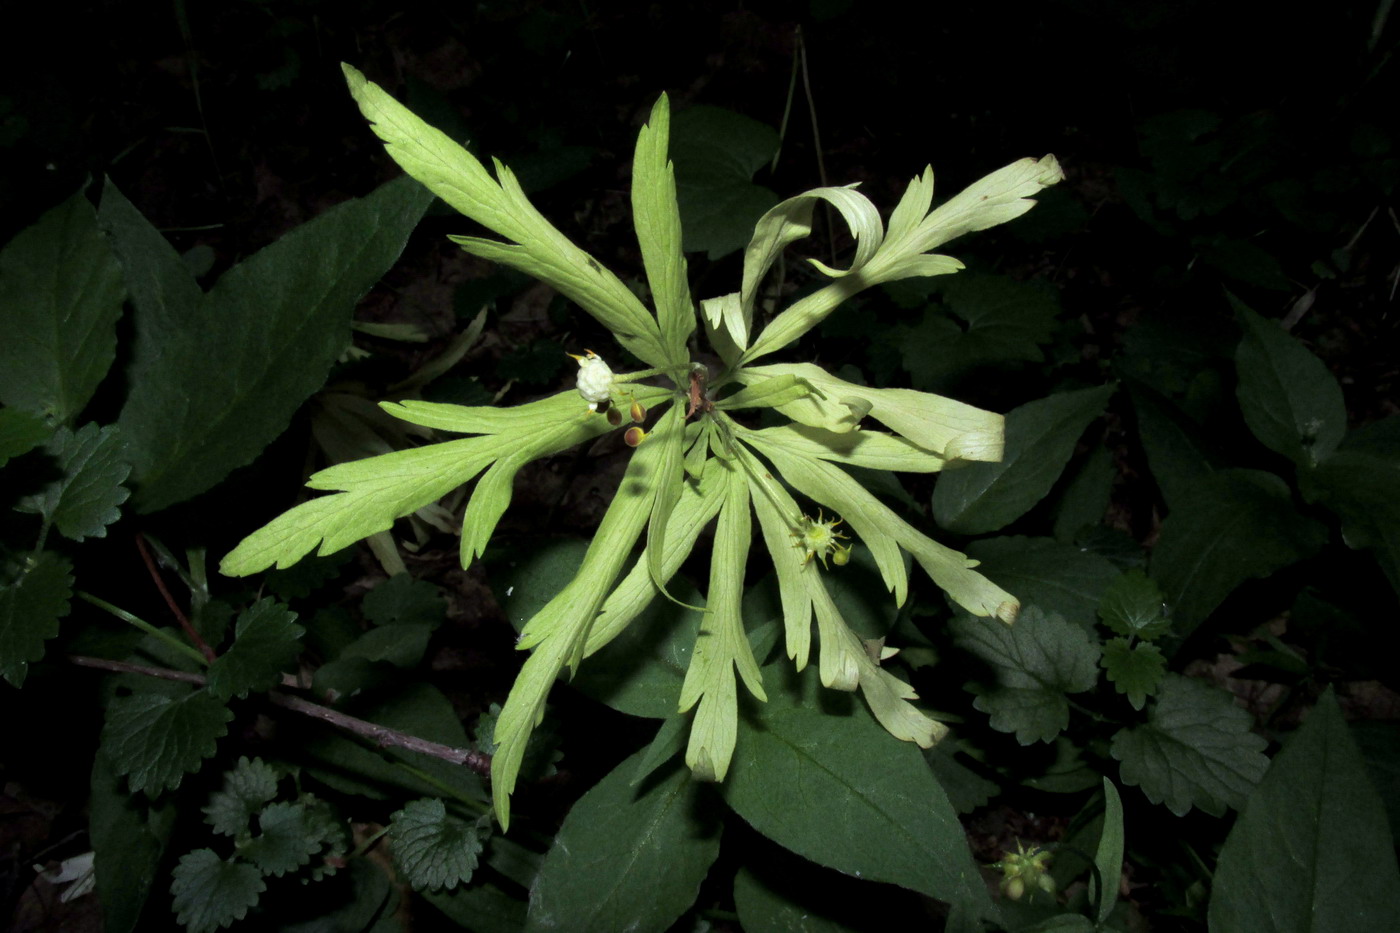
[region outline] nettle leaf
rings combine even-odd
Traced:
[[[178,698],[159,694],[143,693],[114,699],[109,707],[101,741],[118,773],[127,777],[131,792],[146,791],[150,797],[179,786],[185,774],[197,770],[203,761],[215,753],[217,740],[227,733],[227,724],[234,717],[221,700],[203,689]]]
[[[305,630],[295,623],[298,615],[273,598],[267,597],[240,613],[235,629],[235,642],[210,665],[208,672],[208,688],[211,694],[221,700],[271,688],[280,682],[282,672],[292,666],[301,650],[300,640]]]
[[[432,197],[413,181],[401,179],[323,213],[227,271],[207,294],[163,288],[152,306],[148,290],[132,289],[137,318],[152,314],[166,325],[158,330],[138,325],[138,349],[129,373],[132,389],[118,421],[131,446],[138,511],[155,511],[210,489],[233,469],[249,462],[285,429],[297,407],[319,387],[348,342],[354,305],[394,262]],[[118,247],[124,259],[142,249],[169,250],[147,234]],[[178,312],[160,299],[189,301]],[[160,267],[160,260],[136,260],[138,267]],[[109,181],[104,197],[121,198]],[[130,227],[114,227],[114,235],[122,236]],[[142,339],[156,343],[140,349]]]
[[[1082,530],[1100,527],[1111,500],[1113,483],[1118,473],[1113,452],[1102,444],[1093,448],[1087,457],[1074,467],[1054,507],[1055,514],[1053,536],[1057,541],[1074,542]]]
[[[738,742],[729,778],[719,789],[729,806],[762,834],[807,859],[856,877],[896,884],[963,907],[980,916],[990,914],[992,906],[972,860],[961,824],[917,747],[893,739],[858,702],[848,702],[840,715],[818,709],[813,701],[820,682],[811,669],[797,679],[806,701],[789,691],[784,665],[770,665],[763,670],[770,701],[740,720]],[[826,694],[839,704],[841,696]]]
[[[1164,522],[1150,563],[1151,576],[1159,581],[1171,607],[1177,636],[1188,636],[1240,583],[1252,577],[1264,577],[1311,555],[1326,541],[1326,528],[1296,511],[1288,485],[1276,476],[1259,471],[1234,469],[1219,471],[1210,480],[1196,487],[1188,499],[1177,504]]]
[[[959,614],[949,623],[957,644],[992,666],[996,675],[996,683],[979,689],[975,707],[990,714],[990,723],[997,731],[1014,732],[1020,745],[1052,741],[1069,723],[1069,705],[1065,694],[1084,692],[1094,687],[1098,679],[1099,646],[1090,634],[1059,616],[1031,606],[1024,609],[1014,625],[1001,625]]]
[[[703,881],[720,850],[722,823],[706,818],[701,786],[692,781],[685,769],[673,767],[637,788],[631,783],[643,752],[624,760],[573,806],[532,884],[526,931],[533,933],[552,930],[607,933],[624,925],[639,932],[664,933],[694,902]]]
[[[1151,640],[1165,634],[1171,627],[1161,590],[1154,581],[1137,567],[1125,572],[1105,590],[1098,606],[1098,617],[1115,633],[1122,636]]]
[[[9,408],[0,408],[0,467],[4,467],[10,460],[38,447],[50,438],[54,431],[41,416],[17,409]]]
[[[935,518],[940,526],[962,534],[981,534],[1005,527],[1039,502],[1049,492],[1073,454],[1076,443],[1090,423],[1100,416],[1116,388],[1112,385],[1053,395],[1018,407],[1006,416],[1006,445],[1004,455],[999,462],[975,463],[941,474],[931,499]]]
[[[676,192],[686,252],[705,251],[714,260],[746,246],[759,218],[780,199],[770,189],[752,183],[753,174],[768,164],[781,143],[773,128],[737,113],[717,107],[696,106],[677,114],[672,123],[671,141],[676,177]]]
[[[1095,612],[1101,596],[1120,572],[1107,558],[1080,547],[1045,538],[1007,536],[983,539],[969,543],[968,556],[980,562],[977,571],[1019,597],[1025,604],[1039,606],[1043,611],[1056,613],[1087,631],[1092,631],[1095,624]]]
[[[1169,508],[1173,509],[1190,499],[1200,485],[1209,481],[1224,461],[1203,429],[1169,400],[1145,386],[1132,383],[1130,392],[1139,433],[1151,472]]]
[[[312,856],[320,850],[323,841],[314,829],[303,804],[284,801],[272,804],[257,814],[259,833],[239,848],[239,853],[254,863],[264,875],[281,876],[309,863]]]
[[[47,485],[42,491],[21,501],[18,509],[40,514],[70,540],[80,541],[87,537],[106,537],[106,527],[120,517],[119,507],[131,493],[121,485],[132,469],[125,459],[125,446],[115,426],[100,427],[90,422],[75,432],[61,426],[45,446],[57,461],[63,477]]]
[[[1236,301],[1234,306],[1246,332],[1235,357],[1239,375],[1237,394],[1246,423],[1259,441],[1302,466],[1314,467],[1336,450],[1346,431],[1347,417],[1341,386],[1324,364],[1273,321],[1266,320]]]
[[[412,802],[392,815],[389,830],[390,843],[396,862],[415,889],[452,889],[469,882],[477,866],[482,847],[479,830],[467,822],[449,815],[441,799],[431,798]]]
[[[171,890],[177,921],[190,933],[211,933],[245,917],[249,909],[256,905],[266,886],[258,869],[244,862],[222,859],[209,848],[195,850],[183,856],[174,870]]]
[[[258,758],[250,759],[242,755],[235,767],[225,772],[222,788],[211,795],[209,803],[202,809],[206,821],[216,833],[229,836],[237,836],[247,831],[250,819],[277,796],[278,771]]]
[[[1142,710],[1147,698],[1155,693],[1166,672],[1166,660],[1160,649],[1151,643],[1141,642],[1131,646],[1126,638],[1119,637],[1111,639],[1104,644],[1101,664],[1109,681],[1113,683],[1118,692],[1127,696],[1134,709]]]
[[[1268,742],[1249,731],[1254,723],[1250,714],[1236,705],[1231,694],[1200,681],[1173,674],[1165,677],[1152,704],[1145,725],[1123,729],[1114,735],[1110,753],[1121,762],[1121,779],[1124,784],[1140,786],[1152,803],[1165,803],[1174,814],[1183,816],[1194,806],[1213,815],[1222,816],[1227,807],[1239,809],[1270,764],[1262,752]]]
[[[80,190],[25,229],[0,251],[0,403],[52,417],[57,422],[69,422],[81,412],[112,364],[116,350],[116,323],[121,313],[124,294],[120,269],[98,228],[96,214]]]
[[[1246,804],[1220,852],[1209,909],[1210,928],[1279,931],[1328,930],[1392,930],[1400,928],[1400,872],[1382,804],[1330,687],[1279,753]]]
[[[407,573],[398,573],[373,588],[363,599],[362,608],[366,618],[375,625],[408,624],[429,626],[435,628],[443,622],[446,614],[446,605],[439,588],[428,582],[415,579]]]
[[[44,551],[29,561],[17,579],[0,587],[0,673],[13,687],[20,688],[26,679],[29,663],[43,658],[45,642],[59,633],[59,620],[69,613],[73,581],[71,564],[68,559],[54,552]]]
[[[1393,416],[1348,434],[1338,451],[1326,459],[1305,480],[1304,491],[1311,501],[1321,501],[1342,518],[1344,538],[1349,547],[1371,549],[1396,591],[1400,593],[1400,417]]]

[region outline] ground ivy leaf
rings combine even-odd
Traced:
[[[1261,471],[1232,469],[1219,471],[1193,488],[1189,497],[1175,505],[1165,521],[1150,564],[1151,576],[1160,582],[1172,612],[1176,635],[1187,636],[1245,579],[1267,575],[1311,555],[1326,541],[1326,528],[1296,511],[1289,487],[1279,477]]]
[[[44,443],[53,434],[53,430],[41,416],[17,409],[4,408],[0,410],[0,467],[4,467],[12,458],[22,455]]]
[[[26,498],[17,506],[21,510],[40,514],[71,540],[80,541],[87,537],[105,537],[106,527],[120,517],[119,507],[131,493],[121,485],[132,469],[125,459],[125,446],[115,426],[98,427],[95,423],[88,423],[75,432],[61,426],[45,446],[57,461],[63,475],[35,495]]]
[[[1146,698],[1154,693],[1166,672],[1166,660],[1159,648],[1149,643],[1141,642],[1130,647],[1127,638],[1117,637],[1110,640],[1104,644],[1101,664],[1109,681],[1113,683],[1118,692],[1126,695],[1134,709],[1141,710],[1146,702]]]
[[[1111,754],[1121,762],[1121,783],[1139,786],[1153,803],[1165,803],[1172,812],[1182,817],[1194,806],[1212,815],[1223,815],[1227,807],[1239,808],[1268,767],[1268,760],[1262,753],[1267,741],[1251,733],[1252,716],[1235,704],[1231,695],[1209,684],[1179,675],[1165,676],[1144,725],[1120,730],[1112,739]]]
[[[1051,742],[1068,724],[1069,709],[1066,694],[1090,690],[1098,681],[1099,646],[1093,636],[1056,614],[1047,614],[1034,606],[1027,606],[1012,626],[959,613],[952,622],[952,632],[959,646],[978,656],[994,669],[996,681],[980,691],[974,706],[990,714],[992,727],[1004,732],[1015,732],[1018,742],[1026,746],[1036,741]]]
[[[389,830],[391,846],[396,862],[403,871],[408,882],[416,889],[452,889],[469,881],[477,866],[482,847],[478,829],[464,821],[448,815],[442,799],[430,798],[412,802],[392,815]]]
[[[266,597],[242,612],[236,621],[234,643],[209,666],[208,687],[211,694],[222,700],[245,695],[251,691],[268,689],[279,683],[282,672],[292,665],[300,651],[300,640],[305,630],[294,622],[298,615],[273,598]]]
[[[158,346],[135,358],[129,375],[132,388],[119,421],[131,445],[138,511],[154,511],[209,489],[236,467],[248,463],[286,427],[297,406],[322,385],[329,368],[346,346],[354,304],[392,264],[432,197],[411,179],[399,179],[364,197],[336,206],[230,269],[207,293],[172,317],[164,306],[152,307],[145,292],[133,290],[139,333],[160,341]],[[168,326],[158,331],[141,329],[141,317],[166,315]]]
[[[1237,394],[1245,420],[1255,437],[1266,446],[1305,467],[1315,466],[1336,449],[1346,430],[1347,416],[1341,386],[1324,364],[1278,325],[1235,302],[1236,311],[1246,330],[1235,356],[1239,377]]]
[[[225,772],[222,789],[213,793],[208,804],[203,809],[205,820],[218,833],[229,836],[236,836],[247,831],[251,817],[277,796],[278,771],[258,758],[250,759],[243,755],[234,768]]]
[[[634,788],[632,781],[644,752],[640,752],[622,762],[574,805],[533,881],[526,930],[530,933],[552,930],[607,933],[624,925],[635,931],[666,931],[691,906],[720,848],[720,826],[707,824],[697,813],[700,789],[684,768],[674,767]]]
[[[1116,387],[1108,385],[1089,389],[1061,393],[1020,406],[1006,415],[1004,456],[997,462],[971,462],[957,469],[940,474],[932,499],[934,517],[940,526],[960,534],[979,534],[997,530],[1011,523],[1045,497],[1069,461],[1080,435],[1103,411]]]
[[[446,612],[446,606],[439,588],[425,581],[415,580],[408,573],[399,573],[378,585],[365,596],[362,605],[366,618],[376,625],[405,624],[424,625],[435,628],[443,622]]]
[[[240,849],[240,854],[255,863],[261,872],[279,877],[306,864],[321,847],[323,840],[313,831],[304,806],[299,803],[285,802],[272,803],[258,814],[259,834]]]
[[[16,688],[21,687],[27,675],[28,664],[43,657],[45,642],[59,633],[59,620],[69,612],[73,579],[71,562],[56,553],[45,551],[32,560],[17,580],[0,587],[0,674]]]
[[[171,891],[178,922],[190,933],[210,933],[244,918],[249,908],[255,905],[266,886],[258,870],[248,863],[220,859],[211,849],[197,849],[183,856],[174,870]]]
[[[178,698],[148,693],[115,698],[109,708],[101,741],[118,773],[127,776],[132,793],[145,790],[151,796],[179,786],[185,773],[197,770],[202,761],[215,753],[217,740],[227,733],[227,723],[234,717],[222,701],[203,689]]]
[[[768,702],[740,720],[736,752],[728,779],[718,788],[728,804],[758,831],[796,854],[852,876],[896,884],[972,910],[977,915],[990,914],[992,906],[970,854],[956,814],[916,745],[894,740],[853,697],[823,691],[828,702],[845,705],[844,716],[816,708],[816,694],[821,690],[814,664],[797,680],[810,699],[794,701],[785,684],[789,682],[782,664],[764,668]]]
[[[0,401],[11,406],[51,416],[58,422],[70,422],[84,407],[116,357],[116,324],[121,312],[124,293],[120,268],[98,229],[95,211],[80,190],[16,236],[0,253]]]
[[[1247,803],[1221,849],[1209,909],[1211,929],[1275,931],[1400,929],[1400,875],[1383,805],[1369,777],[1330,687],[1280,752]]]
[[[1104,592],[1098,607],[1098,616],[1110,629],[1118,635],[1150,640],[1166,633],[1170,627],[1162,592],[1155,582],[1140,569],[1134,568],[1123,573]]]

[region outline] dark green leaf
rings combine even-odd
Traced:
[[[0,403],[49,416],[59,422],[69,422],[81,412],[115,359],[116,327],[124,296],[120,268],[99,231],[94,210],[80,190],[19,234],[0,253]]]
[[[29,663],[43,657],[45,642],[59,633],[59,620],[68,614],[72,592],[72,567],[69,561],[56,553],[45,551],[32,560],[17,580],[0,587],[0,674],[15,687],[21,687],[27,675]]]
[[[369,631],[358,638],[341,652],[340,659],[361,658],[370,661],[384,661],[400,668],[407,669],[417,666],[426,652],[432,629],[425,625],[387,625]]]
[[[1160,649],[1150,643],[1140,642],[1130,647],[1127,638],[1117,637],[1110,640],[1104,644],[1101,662],[1108,680],[1113,683],[1118,693],[1126,695],[1134,709],[1142,710],[1148,696],[1154,694],[1166,671],[1166,660]]]
[[[1048,612],[1055,612],[1087,631],[1093,631],[1097,607],[1104,591],[1118,575],[1118,570],[1108,559],[1083,548],[1045,538],[999,537],[972,542],[966,552],[982,563],[978,571],[1019,598],[1024,605],[1035,605]]]
[[[228,732],[226,724],[234,717],[223,702],[201,689],[178,699],[158,694],[143,693],[115,699],[109,708],[101,742],[117,772],[126,776],[132,793],[145,790],[150,797],[179,786],[185,773],[197,770],[203,761],[215,753],[217,740]]]
[[[892,739],[859,702],[845,702],[842,714],[796,704],[785,684],[785,663],[764,668],[768,702],[740,719],[736,749],[730,773],[720,790],[731,807],[762,834],[805,858],[857,877],[896,884],[972,909],[978,916],[991,913],[990,901],[972,860],[957,816],[916,746]],[[799,681],[811,696],[820,689],[811,666]]]
[[[638,790],[630,783],[643,753],[637,753],[617,766],[574,805],[546,856],[532,887],[526,931],[564,930],[573,933],[616,930],[622,925],[639,933],[666,931],[695,900],[701,883],[719,852],[721,824],[704,821],[697,812],[701,788],[684,768],[675,767]]]
[[[1219,455],[1203,434],[1201,427],[1169,401],[1143,386],[1133,385],[1131,392],[1139,432],[1151,471],[1169,508],[1174,508],[1189,498],[1196,489],[1211,479],[1219,463]]]
[[[312,855],[319,851],[323,841],[312,829],[305,807],[300,804],[285,801],[271,804],[258,814],[259,833],[239,849],[240,855],[252,861],[264,875],[281,876],[309,863]]]
[[[1103,829],[1093,858],[1102,885],[1091,884],[1090,893],[1097,902],[1097,922],[1102,924],[1107,922],[1116,903],[1121,876],[1125,843],[1122,805],[1119,793],[1112,782],[1106,776],[1103,780],[1104,810]]]
[[[779,137],[771,128],[748,117],[718,107],[698,106],[672,116],[670,152],[675,166],[676,191],[686,251],[706,251],[712,260],[746,246],[757,220],[779,200],[770,190],[752,183],[753,174],[766,165],[778,149]]]
[[[1400,929],[1400,871],[1382,806],[1330,688],[1277,756],[1246,805],[1220,852],[1208,917],[1213,930],[1289,931],[1387,931]]]
[[[1056,506],[1053,535],[1057,540],[1068,543],[1073,541],[1083,528],[1098,526],[1102,521],[1109,505],[1113,482],[1117,474],[1113,453],[1105,447],[1097,446],[1071,476]]]
[[[431,891],[420,892],[427,901],[460,926],[475,933],[518,933],[524,928],[527,907],[523,901],[509,895],[493,884],[486,882],[450,891],[435,892]]]
[[[173,798],[152,802],[143,797],[130,794],[103,751],[99,750],[94,761],[89,802],[89,837],[94,850],[97,892],[103,908],[104,928],[109,933],[133,933],[136,929],[175,826],[179,808]]]
[[[734,883],[734,901],[744,933],[849,933],[853,928],[833,918],[830,913],[861,913],[861,904],[835,902],[828,887],[841,876],[821,877],[827,873],[809,867],[802,878],[773,878],[783,889],[777,891],[746,866],[737,873]],[[821,904],[820,908],[812,907],[814,901]]]
[[[394,624],[419,625],[435,628],[441,624],[445,617],[446,607],[439,588],[425,581],[415,580],[407,573],[400,573],[379,584],[365,596],[362,606],[366,619],[379,626]]]
[[[57,461],[62,476],[35,495],[24,499],[19,506],[21,510],[40,514],[70,540],[80,541],[87,537],[106,537],[106,527],[120,517],[119,507],[130,494],[121,484],[132,469],[124,458],[125,447],[115,426],[100,427],[90,422],[75,432],[61,426],[45,446]]]
[[[1060,309],[1053,290],[1016,281],[1005,276],[966,273],[930,283],[941,295],[943,304],[960,323],[938,308],[928,310],[919,326],[904,328],[899,342],[905,367],[910,373],[916,388],[938,391],[954,379],[982,366],[1015,362],[1039,362],[1044,358],[1040,347],[1049,341]]]
[[[1174,507],[1164,523],[1150,564],[1152,577],[1160,582],[1172,614],[1175,634],[1187,636],[1245,579],[1266,576],[1313,554],[1325,541],[1326,531],[1320,524],[1297,513],[1288,488],[1276,475],[1250,470],[1224,470],[1194,489],[1188,498]]]
[[[1150,640],[1166,633],[1171,628],[1162,594],[1156,583],[1137,567],[1121,574],[1104,592],[1098,607],[1099,618],[1116,634]]]
[[[137,355],[130,370],[132,389],[119,421],[130,443],[140,512],[154,511],[209,489],[236,467],[248,463],[286,427],[295,408],[322,384],[330,366],[347,345],[354,304],[394,262],[431,197],[411,179],[400,179],[363,198],[344,203],[308,222],[228,271],[202,300],[180,310],[146,303],[156,291],[133,290],[139,337],[148,336],[158,344]],[[140,319],[148,315],[167,320],[164,329],[145,328]],[[126,243],[117,247],[123,256],[140,248]]]
[[[10,459],[22,455],[44,443],[54,433],[41,416],[17,409],[3,408],[0,412],[0,467],[5,466]]]
[[[1400,721],[1380,721],[1358,722],[1351,725],[1351,733],[1366,762],[1373,786],[1379,791],[1388,814],[1392,835],[1400,840]]]
[[[173,873],[173,906],[178,921],[190,933],[210,933],[244,918],[249,908],[255,906],[266,886],[258,870],[247,863],[220,859],[211,849],[199,849],[182,856]]]
[[[1341,387],[1325,365],[1273,321],[1268,321],[1236,302],[1236,309],[1246,331],[1235,356],[1240,380],[1236,391],[1247,424],[1256,437],[1269,448],[1306,467],[1316,466],[1336,449],[1346,430],[1346,412]]]
[[[1250,732],[1253,717],[1235,704],[1231,695],[1206,683],[1177,675],[1166,676],[1150,708],[1147,724],[1121,730],[1112,739],[1111,754],[1121,762],[1121,779],[1124,784],[1140,786],[1152,803],[1165,803],[1172,812],[1182,817],[1194,806],[1212,815],[1222,815],[1227,807],[1239,808],[1268,767],[1268,759],[1261,753],[1267,742]]]
[[[1392,416],[1347,435],[1340,448],[1306,478],[1305,491],[1309,497],[1330,507],[1342,518],[1344,538],[1350,547],[1371,549],[1396,591],[1400,593],[1400,417]]]
[[[278,776],[276,770],[258,758],[250,759],[243,755],[234,768],[224,773],[222,788],[211,795],[209,803],[202,809],[206,822],[212,826],[214,832],[229,836],[237,836],[248,831],[250,819],[277,796]]]
[[[391,884],[384,871],[375,861],[368,858],[356,858],[349,861],[346,869],[338,881],[315,887],[315,896],[298,898],[291,904],[284,900],[278,903],[275,933],[381,933],[402,933],[402,927],[385,927],[380,925],[392,919]]]
[[[300,650],[300,640],[305,630],[295,623],[297,615],[275,599],[267,597],[240,613],[236,624],[234,643],[210,665],[208,673],[208,689],[215,697],[226,700],[235,696],[246,696],[248,692],[266,690],[280,683],[281,673],[292,666]]]
[[[1090,634],[1055,614],[1046,614],[1035,606],[1026,606],[1013,625],[959,613],[950,624],[957,644],[982,659],[995,670],[995,684],[981,688],[974,706],[990,714],[992,727],[1004,732],[1014,732],[1023,746],[1038,741],[1051,742],[1068,725],[1069,705],[1065,695],[1093,689],[1098,679],[1099,647]]]
[[[997,784],[982,777],[954,757],[957,750],[955,741],[947,737],[932,748],[923,750],[924,756],[940,786],[944,790],[955,810],[960,814],[966,814],[988,803],[1001,790]]]
[[[432,798],[411,802],[392,815],[388,835],[395,860],[409,883],[417,889],[452,889],[469,882],[477,866],[482,844],[478,830],[470,824],[448,814],[442,799]]]
[[[683,751],[686,745],[689,721],[684,715],[674,715],[662,721],[652,741],[643,751],[631,783],[634,787],[640,784],[655,771]]]
[[[998,530],[1024,514],[1048,493],[1069,460],[1079,438],[1090,423],[1102,413],[1115,388],[1111,385],[1053,395],[1021,406],[1006,415],[1006,444],[1002,461],[969,463],[940,475],[932,500],[935,519],[941,527],[963,534],[978,534]]]
[[[518,631],[554,597],[575,574],[590,543],[576,538],[560,538],[543,541],[531,541],[515,555],[515,559],[492,574],[496,599],[509,622]]]

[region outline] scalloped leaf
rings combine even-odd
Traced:
[[[483,848],[478,829],[462,820],[449,815],[441,799],[431,798],[411,802],[392,815],[388,835],[395,860],[414,889],[451,890],[470,881]]]
[[[236,624],[234,643],[210,665],[208,673],[208,688],[211,694],[222,700],[245,696],[251,691],[262,691],[279,684],[282,673],[293,665],[300,651],[300,640],[305,630],[296,624],[297,614],[273,598],[267,597],[240,613]]]
[[[106,528],[120,517],[120,506],[131,493],[121,485],[132,469],[125,459],[125,445],[116,426],[100,427],[94,423],[88,423],[75,432],[61,426],[44,447],[56,460],[63,475],[35,495],[26,498],[17,505],[20,510],[40,514],[70,540],[80,541],[87,537],[106,537]]]
[[[204,690],[198,690],[179,698],[145,692],[114,699],[109,707],[101,741],[118,773],[127,777],[132,792],[146,791],[149,797],[179,786],[185,774],[198,770],[203,761],[215,753],[218,739],[227,734],[227,724],[234,717],[221,700]]]
[[[211,849],[203,848],[183,855],[174,870],[171,891],[173,898],[172,908],[188,933],[211,933],[244,918],[248,910],[256,905],[266,886],[258,869],[244,862],[220,859]]]
[[[209,802],[202,810],[206,821],[217,834],[236,836],[248,831],[250,819],[277,796],[278,771],[259,758],[250,759],[242,755],[235,767],[225,772],[222,788],[211,795]]]
[[[0,588],[0,675],[16,688],[21,687],[27,675],[29,663],[43,658],[45,642],[58,634],[60,619],[69,613],[72,590],[72,566],[68,559],[54,552],[44,551],[33,559],[18,579]]]

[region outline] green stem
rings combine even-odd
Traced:
[[[77,591],[76,596],[108,612],[118,618],[132,625],[143,632],[165,642],[168,646],[193,659],[203,666],[207,666],[209,662],[199,651],[146,621],[102,599],[84,591]]]
[[[431,785],[446,795],[461,803],[479,814],[487,812],[488,808],[482,801],[469,797],[427,772],[401,761],[394,760],[393,764],[403,769],[419,779]]]
[[[381,838],[388,832],[389,827],[385,826],[358,845],[347,857],[347,859],[353,859],[362,856]]]

